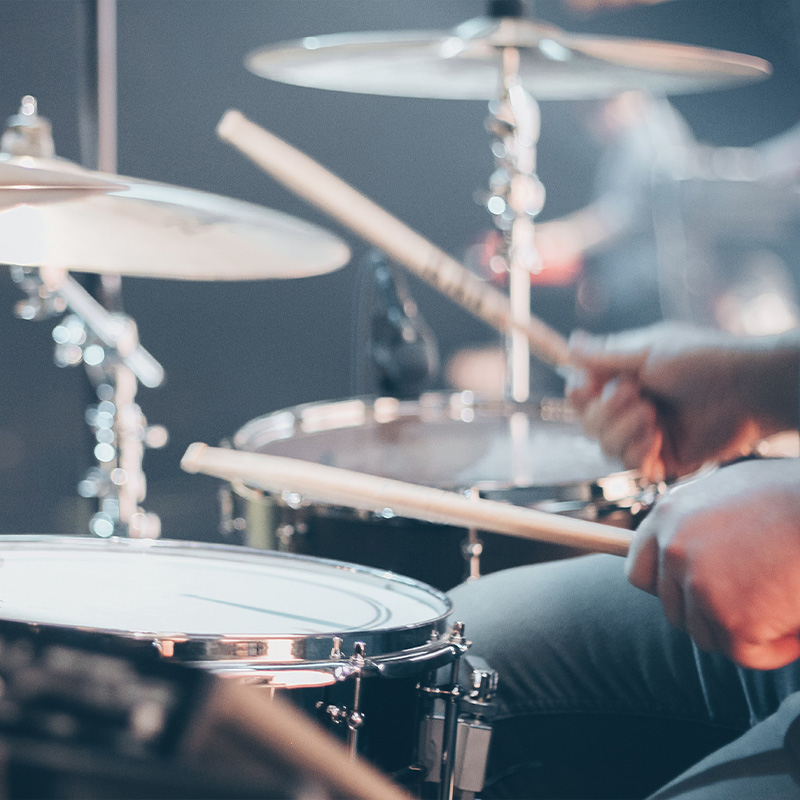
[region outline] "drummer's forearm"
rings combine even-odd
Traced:
[[[573,253],[582,257],[588,256],[614,244],[626,226],[615,215],[608,212],[607,203],[601,199],[562,217],[538,224],[537,229],[542,235],[549,236]]]

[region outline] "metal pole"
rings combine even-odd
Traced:
[[[98,168],[103,172],[116,173],[118,168],[117,133],[118,116],[117,111],[117,11],[116,0],[97,0],[97,49],[98,155]]]

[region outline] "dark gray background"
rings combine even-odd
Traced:
[[[217,481],[181,473],[178,462],[190,441],[218,442],[258,415],[295,404],[347,397],[370,388],[356,383],[354,325],[367,310],[358,300],[359,262],[369,248],[282,188],[215,137],[214,128],[226,108],[235,107],[306,152],[458,258],[491,225],[487,213],[472,200],[491,172],[484,103],[383,98],[305,89],[264,81],[243,69],[244,54],[260,45],[308,35],[362,30],[445,29],[484,12],[482,0],[119,0],[119,172],[257,202],[330,228],[352,244],[354,259],[344,270],[312,279],[213,284],[124,279],[124,309],[137,320],[143,344],[164,364],[168,378],[162,389],[140,391],[139,401],[149,421],[169,427],[171,445],[145,456],[149,487],[146,507],[162,516],[165,537],[217,541]],[[91,461],[83,410],[93,397],[82,369],[58,370],[52,363],[51,323],[17,321],[11,310],[21,295],[4,270],[0,275],[0,533],[80,532],[90,510],[74,487]],[[570,30],[680,41],[750,53],[773,61],[775,77],[756,86],[675,100],[699,139],[721,145],[748,145],[781,132],[800,118],[799,63],[795,4],[781,0],[679,0],[661,5],[587,16],[571,13],[556,0],[540,1],[536,15]],[[88,5],[80,0],[0,0],[0,116],[15,114],[22,94],[33,94],[52,123],[59,155],[86,163],[92,142],[80,136],[80,92],[85,68],[79,43]],[[590,197],[597,151],[587,142],[579,104],[544,103],[539,166],[549,196],[543,220],[574,210]],[[413,278],[410,286],[446,357],[460,347],[496,340],[493,332]],[[532,308],[565,333],[579,323],[570,289],[540,289]]]

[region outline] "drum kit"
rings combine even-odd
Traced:
[[[160,364],[140,345],[134,320],[104,308],[69,272],[186,280],[251,280],[319,275],[346,264],[350,250],[336,235],[284,214],[215,195],[88,170],[55,157],[47,126],[29,97],[4,137],[0,165],[0,257],[26,295],[17,312],[29,320],[68,314],[55,328],[57,362],[85,365],[99,399],[88,413],[98,462],[79,489],[99,502],[89,537],[4,537],[0,544],[2,617],[11,627],[0,630],[0,678],[18,693],[51,675],[54,710],[40,711],[48,744],[61,746],[80,723],[77,706],[97,717],[118,713],[122,689],[78,697],[70,680],[52,679],[58,665],[82,651],[92,671],[109,670],[113,652],[148,652],[147,661],[202,673],[214,688],[215,719],[185,724],[189,740],[219,734],[195,762],[224,742],[206,766],[228,767],[267,752],[291,764],[303,785],[277,786],[271,796],[312,796],[399,797],[405,794],[379,773],[389,774],[414,795],[470,798],[482,790],[497,675],[468,652],[469,643],[442,588],[511,563],[492,562],[478,533],[551,543],[554,547],[626,553],[630,529],[660,491],[609,460],[583,435],[561,401],[532,402],[528,396],[530,354],[559,369],[568,368],[568,350],[561,336],[530,314],[530,273],[537,269],[533,222],[545,199],[536,172],[537,100],[605,97],[632,88],[664,93],[701,91],[763,79],[770,66],[756,58],[658,42],[572,35],[524,17],[521,3],[495,1],[487,15],[446,32],[395,32],[308,37],[248,54],[246,67],[262,77],[303,86],[385,95],[490,101],[491,149],[497,163],[486,202],[505,243],[510,297],[488,287],[462,265],[312,160],[233,110],[223,117],[217,132],[265,170],[507,336],[510,377],[504,402],[484,402],[467,393],[349,399],[276,411],[245,424],[224,449],[192,444],[183,459],[184,470],[217,476],[230,488],[223,521],[230,531],[243,530],[248,547],[160,541],[158,519],[144,511],[143,449],[164,443],[166,432],[148,424],[135,400],[138,384],[157,388],[165,377]],[[130,684],[151,700],[126,707],[127,733],[97,744],[130,755],[164,729],[172,708],[141,675]],[[297,718],[261,704],[272,695],[289,696],[293,704],[318,715],[329,729],[343,731],[347,749]],[[470,533],[452,564],[434,548],[445,529]],[[15,731],[13,717],[2,705],[0,729]],[[235,783],[229,796],[249,796],[248,787]],[[259,686],[257,694],[237,694],[244,683]],[[152,797],[171,792],[160,783]]]

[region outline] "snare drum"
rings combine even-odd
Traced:
[[[305,709],[353,709],[354,682],[359,685],[364,724],[358,750],[387,771],[396,772],[412,764],[417,728],[417,686],[439,667],[454,663],[464,651],[445,634],[451,603],[445,595],[418,582],[394,574],[324,560],[230,546],[156,540],[114,540],[17,536],[0,538],[0,612],[5,619],[92,631],[152,643],[163,656],[226,677],[284,690]]]
[[[323,404],[306,404],[257,418],[235,433],[232,444],[235,449],[289,457],[444,489],[477,492],[480,496],[632,528],[653,499],[653,490],[634,473],[604,455],[597,442],[586,437],[563,400],[524,404],[476,401],[469,392],[454,394],[426,394],[412,401],[389,398],[359,398]],[[244,498],[244,504],[223,497],[223,529],[242,532],[249,545],[344,560],[392,570],[447,590],[475,572],[477,554],[482,572],[575,554],[575,549],[482,533],[479,542],[467,538],[464,530],[392,517],[391,508],[381,515],[311,503],[293,494],[272,497],[235,484],[232,499]]]

